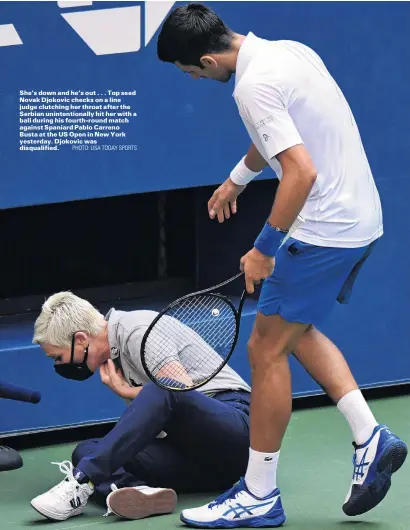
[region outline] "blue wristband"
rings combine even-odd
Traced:
[[[283,239],[286,234],[284,232],[276,230],[271,226],[269,224],[265,223],[264,227],[256,239],[253,246],[263,254],[267,256],[273,257],[276,253],[281,244]]]

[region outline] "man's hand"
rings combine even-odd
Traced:
[[[240,259],[241,270],[245,272],[246,291],[251,294],[254,292],[254,285],[259,283],[262,280],[270,276],[273,272],[275,260],[272,257],[266,256],[260,252],[256,248],[252,248],[248,253]]]
[[[100,375],[102,382],[119,396],[125,399],[134,399],[141,389],[130,386],[124,378],[122,373],[120,369],[116,369],[113,361],[110,358],[107,362],[100,366]]]
[[[245,189],[246,185],[236,185],[229,177],[213,194],[208,203],[208,210],[210,218],[214,219],[216,215],[221,224],[225,219],[229,219],[232,211],[234,215],[237,211],[237,205],[236,200],[240,193]]]

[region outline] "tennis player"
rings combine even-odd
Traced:
[[[384,498],[390,487],[392,474],[400,468],[408,454],[406,444],[375,419],[341,353],[336,346],[317,329],[331,311],[336,301],[347,304],[355,280],[383,232],[382,211],[378,193],[353,114],[341,90],[316,52],[301,43],[290,41],[267,41],[249,32],[246,36],[234,32],[210,9],[200,4],[191,4],[176,8],[165,20],[158,39],[158,56],[160,60],[171,63],[195,79],[205,78],[227,83],[235,73],[234,99],[251,140],[251,147],[209,201],[209,216],[222,222],[237,210],[236,199],[248,183],[267,165],[273,169],[280,181],[272,209],[252,248],[240,261],[245,274],[247,291],[252,294],[255,284],[264,279],[259,300],[255,325],[249,342],[249,352],[252,375],[251,436],[249,461],[245,478],[212,504],[182,511],[181,519],[188,525],[202,528],[280,526],[286,519],[276,478],[281,445],[291,414],[291,380],[288,357],[291,351],[332,399],[351,427],[354,442],[353,479],[343,506],[344,513],[351,516],[364,513],[373,508]]]
[[[95,492],[106,498],[108,512],[129,519],[139,519],[150,515],[170,513],[176,508],[176,493],[223,490],[239,479],[246,469],[249,443],[249,405],[250,387],[236,372],[226,365],[216,377],[196,391],[172,392],[161,388],[150,381],[142,367],[140,356],[141,341],[149,325],[158,314],[153,311],[118,311],[112,308],[105,317],[87,301],[69,292],[60,292],[47,299],[35,324],[33,342],[40,344],[46,355],[54,360],[55,371],[63,377],[83,381],[99,371],[103,383],[129,403],[128,407],[112,430],[103,438],[90,440],[80,443],[73,452],[72,461],[65,461],[58,464],[65,477],[59,484],[31,501],[32,507],[45,517],[56,520],[63,520],[82,513],[89,497]],[[172,342],[167,340],[167,351],[162,351],[163,377],[167,377],[167,363],[173,370],[177,357]],[[184,342],[180,337],[178,347],[184,349],[195,348],[196,334],[192,332]]]

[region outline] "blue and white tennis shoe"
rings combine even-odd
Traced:
[[[353,458],[353,479],[343,507],[344,513],[349,516],[360,515],[372,509],[384,499],[391,485],[391,477],[403,464],[406,458],[408,450],[406,444],[389,430],[385,425],[377,425],[368,441],[361,445],[353,444],[355,450]]]
[[[190,527],[205,528],[230,528],[249,527],[253,528],[264,527],[278,527],[282,525],[286,519],[281,501],[280,490],[276,488],[269,496],[262,498],[258,498],[252,495],[247,488],[244,480],[242,477],[240,482],[227,492],[223,494],[214,501],[201,507],[183,510],[180,517],[181,521]]]

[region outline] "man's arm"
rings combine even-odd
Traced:
[[[253,143],[252,143],[246,155],[244,160],[245,164],[251,171],[256,172],[261,172],[268,164],[254,145]]]
[[[291,226],[301,211],[311,191],[317,176],[317,173],[313,163],[306,149],[303,145],[297,145],[285,150],[276,156],[281,165],[283,174],[281,181],[277,189],[273,206],[269,219],[269,223],[273,226],[287,231]]]
[[[245,117],[255,128],[259,136],[267,159],[277,158],[282,168],[282,177],[277,190],[273,206],[268,220],[255,240],[253,248],[241,259],[241,268],[245,273],[246,290],[250,293],[254,293],[254,284],[270,276],[274,268],[274,257],[283,239],[283,232],[289,230],[303,207],[311,191],[317,177],[317,172],[288,110],[288,100],[280,88],[273,86],[255,85],[252,89],[251,95],[246,93],[248,104]]]
[[[245,109],[247,119],[257,131],[267,159],[277,158],[282,168],[282,177],[277,190],[272,210],[268,222],[273,226],[283,230],[289,229],[302,209],[311,191],[317,176],[316,168],[289,113],[287,98],[279,87],[260,85],[255,85],[251,90],[252,97],[248,97],[249,102]]]
[[[233,214],[237,213],[237,198],[249,182],[255,178],[267,165],[266,160],[261,155],[253,143],[252,143],[247,153],[239,162],[232,171],[230,175],[226,180],[213,194],[208,203],[208,210],[211,219],[217,217],[219,222],[223,222],[225,218],[227,219]]]

